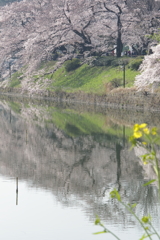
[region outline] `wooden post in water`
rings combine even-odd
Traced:
[[[27,143],[27,139],[28,141],[27,137],[28,133],[26,128],[26,145]]]
[[[16,177],[16,205],[18,205],[18,177]]]
[[[10,110],[10,122],[11,124],[12,117],[11,112],[11,108]]]
[[[11,61],[9,64],[9,76],[11,80]]]
[[[16,177],[16,194],[18,191],[18,177]]]
[[[123,126],[123,146],[125,149],[125,126]]]

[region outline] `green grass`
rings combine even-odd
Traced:
[[[56,61],[50,61],[46,62],[42,62],[38,68],[38,70],[45,69],[47,71],[49,71],[52,67],[53,69],[54,64],[55,66]]]
[[[72,71],[68,72],[65,69],[65,62],[62,67],[52,74],[44,75],[37,70],[37,74],[33,75],[33,81],[36,83],[40,78],[44,78],[51,79],[51,82],[47,89],[53,91],[62,90],[70,92],[82,91],[88,93],[93,93],[102,94],[106,92],[106,83],[110,82],[114,79],[123,79],[123,72],[120,66],[116,67],[112,66],[91,66],[84,64],[78,68]],[[122,58],[121,61],[127,60],[128,64],[126,67],[126,87],[132,87],[134,83],[135,76],[140,72],[132,70],[128,67],[130,62],[132,62],[134,58],[128,58],[126,59]],[[21,70],[13,74],[9,83],[8,87],[16,87],[16,88],[21,86],[21,80],[19,77],[22,75]],[[48,61],[50,62],[43,63],[39,66],[39,70],[43,69],[46,73],[52,71],[56,61]],[[115,58],[114,61],[119,61],[119,59]]]
[[[67,71],[66,73],[64,66],[63,66],[54,73],[46,76],[54,81],[52,83],[50,86],[49,90],[60,87],[65,90],[71,92],[81,90],[79,91],[98,93],[104,93],[104,88],[105,84],[111,81],[115,78],[123,78],[123,72],[120,67],[112,67],[98,66],[92,67],[88,65],[84,64],[86,65],[83,65],[77,69],[68,73]],[[126,87],[132,87],[134,82],[135,76],[139,74],[139,72],[137,71],[133,71],[131,70],[126,67]]]
[[[79,113],[70,109],[60,110],[55,108],[49,107],[48,111],[50,116],[48,120],[45,121],[46,125],[52,123],[56,125],[56,127],[64,131],[68,136],[75,137],[84,135],[88,135],[107,134],[107,136],[112,136],[112,138],[117,138],[117,136],[120,140],[123,136],[123,127],[119,126],[116,124],[108,125],[106,122],[106,116],[102,114],[88,113],[89,112]],[[132,129],[128,128],[127,128],[125,132],[126,134],[126,138],[131,135]]]
[[[19,78],[22,74],[22,73],[17,71],[17,73],[16,71],[13,75],[12,73],[11,79],[9,83],[9,87],[16,87],[17,88],[21,86],[21,80]]]
[[[8,103],[10,108],[16,113],[20,113],[21,111],[21,104],[16,102],[10,102]]]
[[[54,123],[58,128],[62,130],[68,135],[73,137],[81,135],[92,134],[93,132],[97,133],[97,132],[101,133],[103,132],[101,128],[102,127],[97,126],[94,122],[87,121],[83,116],[76,113],[71,110],[68,110],[62,111],[57,110],[52,112],[50,120],[46,121],[46,123]]]

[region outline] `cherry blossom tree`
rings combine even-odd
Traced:
[[[126,2],[123,0],[116,1],[102,0],[103,1],[99,0],[101,1],[97,1],[97,7],[95,11],[95,15],[100,15],[97,17],[101,16],[101,25],[106,28],[105,31],[107,34],[108,35],[106,41],[108,40],[108,42],[112,42],[112,44],[116,45],[116,54],[118,58],[119,56],[120,58],[123,47],[122,38],[122,30],[124,26],[123,23],[124,17],[124,13],[127,13],[127,9]]]
[[[139,90],[145,89],[146,87],[150,87],[158,83],[160,83],[160,44],[152,48],[153,54],[145,56],[144,60],[141,66],[140,67],[141,74],[137,76],[136,75],[135,85],[138,89]]]
[[[151,34],[159,25],[157,1],[143,0],[139,0],[135,1],[131,0],[59,0],[24,0],[19,2],[15,2],[0,8],[0,50],[1,54],[0,59],[0,69],[2,80],[8,77],[12,73],[24,66],[27,70],[28,74],[37,67],[43,61],[47,61],[52,59],[52,55],[59,49],[65,50],[67,56],[67,47],[71,46],[80,52],[91,51],[91,50],[105,52],[114,49],[116,45],[118,58],[121,54],[123,44],[129,43],[131,45],[135,43],[144,48],[147,47],[146,34]]]

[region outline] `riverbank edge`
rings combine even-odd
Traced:
[[[42,90],[37,92],[32,93],[31,94],[29,90],[23,90],[19,88],[10,88],[8,87],[4,88],[0,87],[0,95],[8,95],[12,96],[15,95],[18,97],[31,98],[35,98],[60,102],[77,103],[75,102],[93,105],[105,106],[109,108],[127,109],[131,109],[145,111],[160,111],[160,94],[153,94],[149,93],[147,94],[143,92],[138,92],[134,89],[124,89],[120,91],[114,91],[116,92],[100,95],[99,95],[91,93],[85,93],[80,91],[78,92],[70,93],[63,91],[54,91],[54,92],[46,90]]]

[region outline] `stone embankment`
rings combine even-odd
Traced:
[[[139,110],[144,111],[160,111],[160,94],[154,94],[143,92],[137,92],[136,90],[124,89],[120,91],[115,91],[111,93],[101,95],[90,93],[86,93],[79,91],[80,92],[70,93],[63,91],[54,91],[42,90],[37,93],[32,94],[28,91],[22,91],[22,89],[18,88],[2,88],[1,86],[0,91],[0,95],[8,95],[21,97],[26,98],[37,98],[47,100],[51,100],[59,102],[77,103],[83,103],[92,105],[96,105],[105,106],[110,108],[131,109]]]

